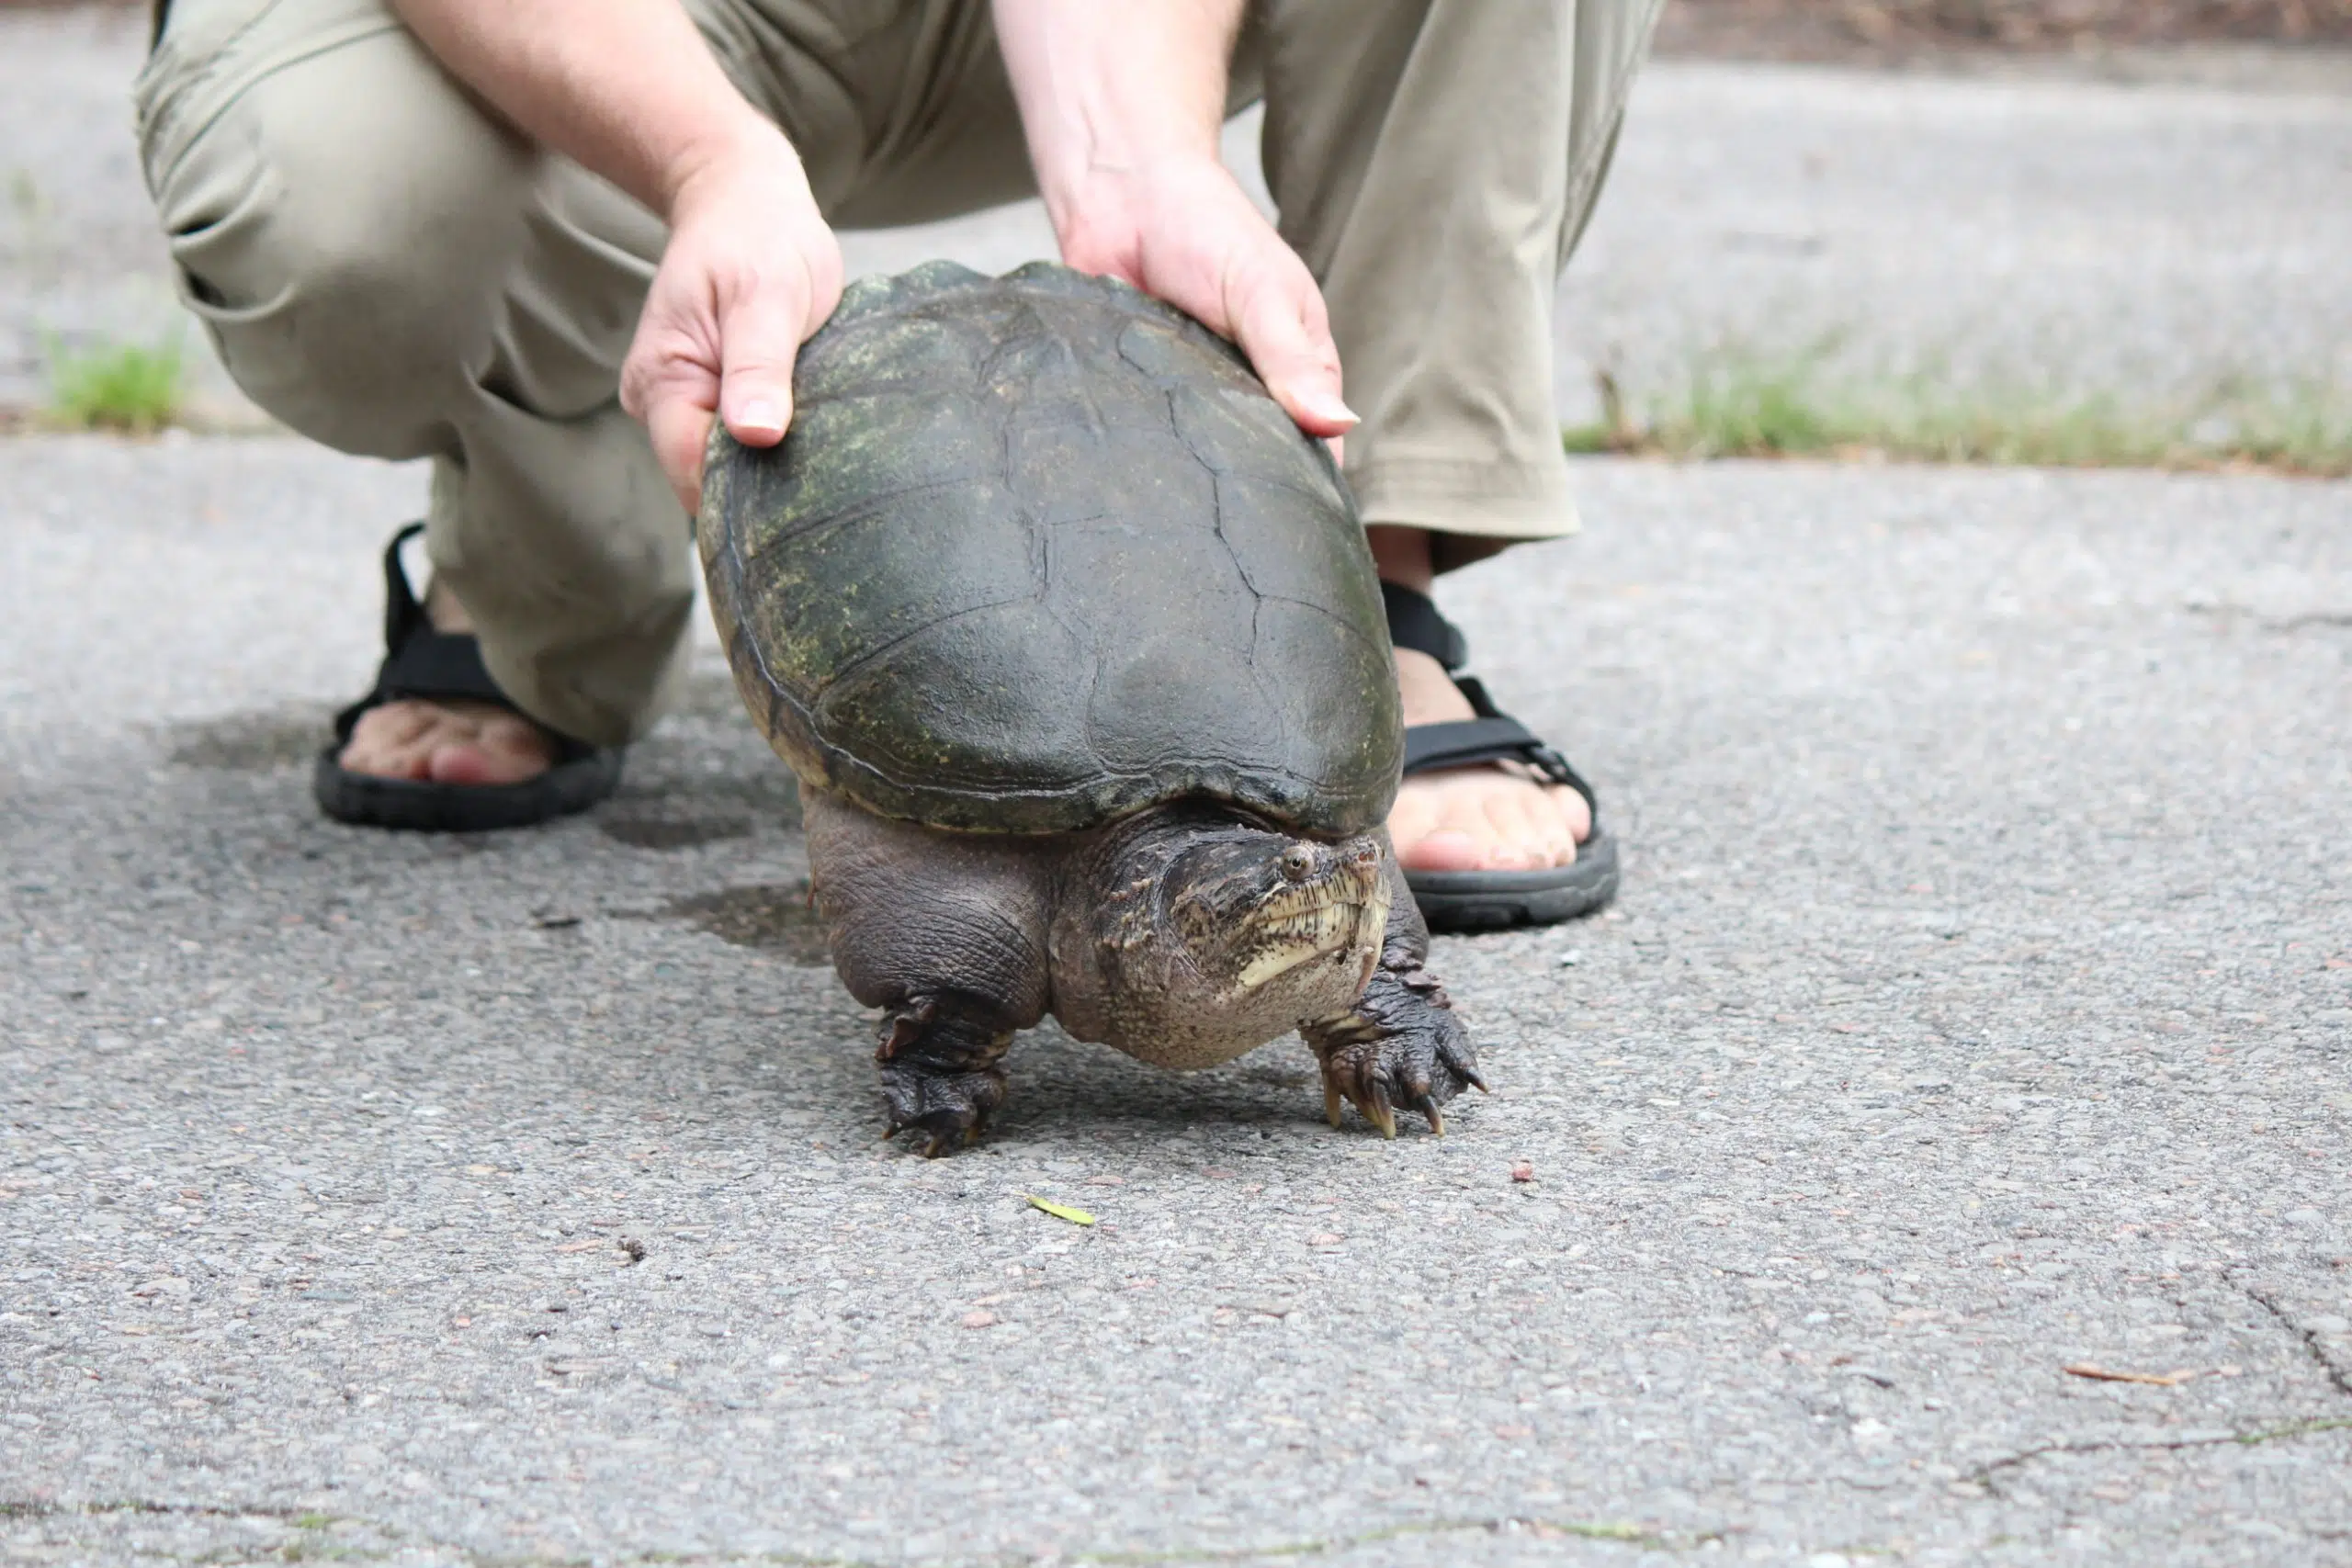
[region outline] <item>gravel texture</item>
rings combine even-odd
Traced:
[[[1622,908],[1567,931],[1440,942],[1437,961],[1482,1043],[1495,1095],[1462,1106],[1445,1140],[1322,1127],[1308,1058],[1294,1042],[1187,1078],[1041,1033],[1015,1052],[1015,1099],[983,1148],[939,1164],[877,1145],[869,1022],[820,965],[794,894],[806,871],[787,788],[707,660],[691,711],[633,755],[626,795],[587,819],[523,835],[428,840],[331,828],[308,806],[305,759],[370,656],[373,542],[419,500],[419,476],[277,441],[0,443],[0,1551],[29,1562],[249,1561],[338,1551],[413,1562],[2341,1562],[2352,1534],[2352,919],[2343,851],[2352,826],[2352,487],[2251,479],[1597,463],[1579,470],[1592,531],[1450,582],[1498,689],[1591,771],[1631,856]],[[1027,1206],[1032,1192],[1097,1215],[1081,1229]]]

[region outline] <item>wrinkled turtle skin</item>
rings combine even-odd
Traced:
[[[1212,1066],[1296,1028],[1319,1056],[1333,1124],[1344,1099],[1391,1134],[1396,1106],[1427,1115],[1478,1078],[1469,1039],[1423,963],[1428,941],[1383,829],[1402,756],[1398,694],[1377,584],[1355,512],[1322,444],[1304,436],[1225,341],[1127,286],[1040,263],[997,280],[936,263],[895,279],[861,280],[800,355],[790,434],[767,451],[714,434],[696,530],[714,613],[746,706],[803,784],[812,877],[836,968],[854,996],[885,1013],[878,1054],[891,1130],[916,1127],[934,1155],[976,1134],[1006,1094],[1001,1061],[1015,1032],[1052,1013],[1074,1034],[1173,1068]]]
[[[1306,439],[1221,338],[1125,285],[1039,265],[1000,282],[941,262],[893,280],[861,280],[799,360],[793,430],[778,454],[724,451],[707,487],[702,540],[713,604],[747,700],[778,750],[803,777],[879,814],[956,829],[1032,833],[1078,829],[1191,795],[1224,800],[1312,832],[1343,836],[1381,821],[1393,796],[1402,747],[1392,656],[1360,528],[1321,444]]]

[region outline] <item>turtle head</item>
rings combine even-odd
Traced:
[[[1352,987],[1361,989],[1378,953],[1388,906],[1379,840],[1367,834],[1329,844],[1238,823],[1221,834],[1203,834],[1170,863],[1159,890],[1165,921],[1179,936],[1193,968],[1235,998],[1261,991],[1306,965],[1337,965],[1353,976]]]
[[[1171,813],[1125,836],[1102,863],[1091,918],[1093,984],[1071,987],[1057,977],[1057,1009],[1075,1030],[1170,1066],[1203,1066],[1229,1058],[1306,1022],[1345,1011],[1360,995],[1382,950],[1389,907],[1385,843],[1374,833],[1329,841],[1301,837],[1230,811]]]

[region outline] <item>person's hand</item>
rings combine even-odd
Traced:
[[[1280,405],[1310,434],[1335,440],[1359,422],[1342,400],[1340,367],[1321,292],[1304,262],[1278,234],[1223,166],[1211,157],[1174,153],[1132,168],[1091,169],[1050,204],[1065,262],[1080,271],[1117,276],[1189,313],[1241,347]]]
[[[671,235],[647,299],[619,382],[622,405],[648,429],[656,456],[689,513],[698,509],[705,451],[715,414],[745,446],[772,446],[782,439],[792,419],[792,374],[798,346],[830,317],[842,294],[843,265],[837,241],[818,210],[797,160],[780,135],[706,164],[684,178],[667,204]]]

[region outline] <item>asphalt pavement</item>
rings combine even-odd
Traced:
[[[688,710],[632,754],[622,795],[582,819],[518,834],[424,840],[332,827],[309,805],[307,763],[375,660],[374,551],[423,502],[423,475],[271,438],[0,439],[0,1562],[96,1562],[1099,1564],[2342,1564],[2352,1540],[2352,486],[2245,476],[1583,462],[1584,536],[1471,569],[1444,586],[1495,689],[1593,776],[1628,860],[1620,906],[1566,931],[1439,942],[1434,960],[1477,1038],[1494,1093],[1454,1107],[1444,1139],[1324,1126],[1310,1058],[1295,1041],[1182,1077],[1040,1030],[1014,1051],[1014,1099],[982,1147],[940,1163],[879,1143],[871,1023],[826,971],[798,897],[807,871],[789,780],[739,712],[708,638]],[[2206,89],[2210,117],[2169,145],[2180,189],[2231,187],[2232,225],[2173,231],[2168,276],[2228,316],[2205,345],[2310,367],[2342,349],[2342,213],[2230,175],[2231,123],[2320,114],[2310,96]],[[1682,67],[1652,77],[1644,103],[1882,101],[1879,78]],[[2180,344],[2123,302],[2114,365],[2153,365]],[[1691,265],[1692,317],[1736,310],[1741,276]],[[1719,200],[1725,234],[1758,188],[1694,179],[1676,201]],[[2119,140],[2128,93],[2190,90],[2072,88]],[[1902,128],[1850,139],[1856,157],[1900,160]],[[1991,124],[2012,111],[1942,82],[1930,89]],[[996,260],[991,230],[920,242]]]
[[[398,839],[326,825],[305,793],[323,716],[373,657],[364,583],[378,527],[417,505],[417,475],[263,440],[154,445],[0,443],[0,1541],[29,1561],[217,1561],[338,1550],[418,1562],[687,1560],[948,1563],[1314,1560],[1352,1564],[1754,1561],[2342,1562],[2352,1537],[2352,919],[2344,852],[2352,820],[2352,489],[2255,479],[1597,463],[1580,469],[1589,536],[1466,572],[1449,592],[1496,686],[1593,773],[1630,859],[1620,908],[1566,931],[1441,942],[1436,961],[1480,1042],[1495,1094],[1461,1107],[1444,1140],[1323,1126],[1308,1056],[1295,1042],[1186,1077],[1040,1032],[1014,1054],[1015,1098],[984,1147],[939,1164],[878,1144],[870,1023],[822,966],[797,903],[805,863],[788,786],[707,659],[693,710],[633,755],[624,795],[586,819],[514,836]],[[1092,1212],[1085,1229],[1027,1206],[1027,1193]]]

